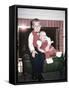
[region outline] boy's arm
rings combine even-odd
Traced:
[[[37,47],[40,52],[45,53],[45,51],[44,50],[40,48],[42,44],[42,43],[39,39],[37,42],[38,47]]]
[[[33,58],[36,56],[34,55],[38,53],[36,52],[34,47],[33,44],[33,36],[31,32],[28,39],[28,43],[29,49],[31,53]]]
[[[33,53],[31,52],[35,51],[35,49],[33,45],[33,36],[31,32],[28,39],[28,44],[30,52]]]
[[[38,50],[43,53],[44,53],[46,52],[42,49],[38,47]]]

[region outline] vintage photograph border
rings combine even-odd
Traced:
[[[67,80],[67,8],[55,7],[47,7],[39,6],[35,6],[21,5],[14,5],[15,7],[15,22],[14,20],[15,24],[14,26],[15,30],[14,33],[15,31],[15,36],[14,45],[15,43],[14,47],[15,51],[14,49],[15,53],[14,51],[15,55],[14,58],[15,56],[15,71],[14,69],[15,73],[15,78],[14,76],[15,80],[15,83],[18,84],[31,84],[36,83],[34,84],[41,83],[45,83],[58,82],[66,82]],[[17,63],[16,65],[17,61],[17,55],[16,42],[17,35],[18,23],[18,18],[17,20],[18,14],[18,8],[22,8],[26,9],[24,8],[33,9],[40,9],[45,10],[43,9],[48,10],[56,10],[65,11],[65,80],[51,80],[39,82],[38,81],[36,82],[28,81],[30,82],[18,82],[18,73],[17,69],[18,71],[17,67]]]

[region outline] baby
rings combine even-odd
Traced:
[[[61,57],[62,52],[61,54],[61,52],[57,52],[55,48],[51,45],[54,41],[51,41],[51,40],[46,34],[44,31],[41,31],[40,34],[40,40],[37,41],[38,50],[43,53],[45,54],[46,61],[49,65],[49,63],[53,63],[53,61],[52,57],[57,56],[57,57]]]

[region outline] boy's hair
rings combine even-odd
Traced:
[[[35,19],[32,19],[31,24],[31,28],[32,28],[34,20],[36,22],[41,21],[37,18],[33,18]]]

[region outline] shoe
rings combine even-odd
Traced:
[[[37,80],[38,78],[37,74],[32,74],[32,78],[33,80]]]
[[[62,52],[56,52],[56,56],[59,57],[63,56],[62,55]]]
[[[44,79],[42,75],[40,74],[38,74],[38,81],[44,81]]]

